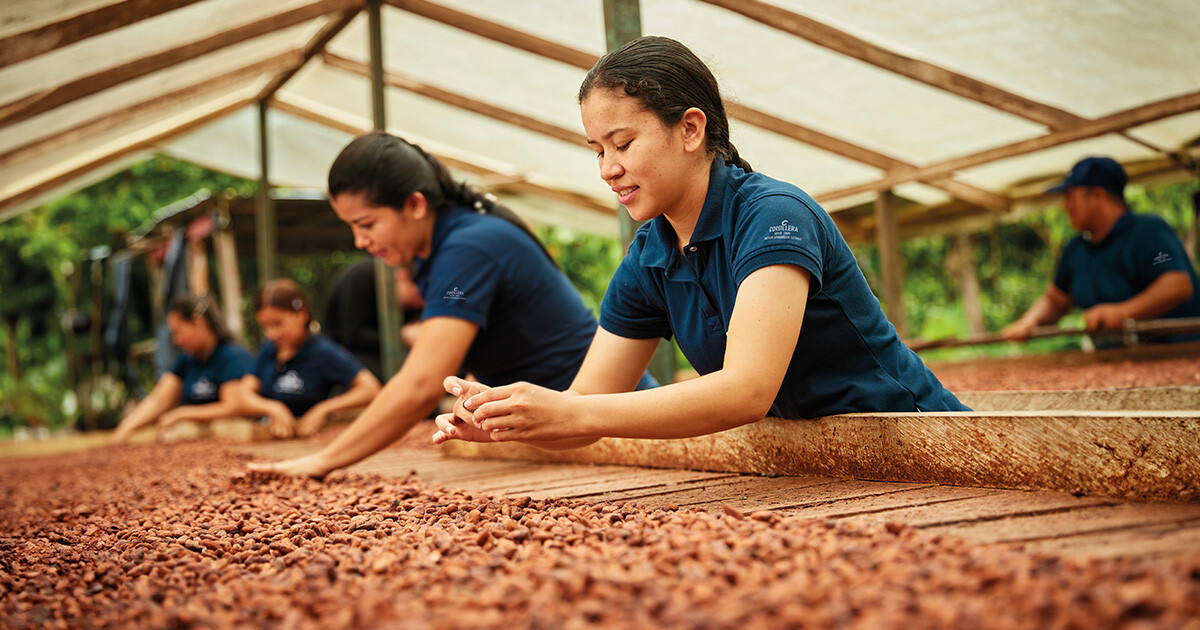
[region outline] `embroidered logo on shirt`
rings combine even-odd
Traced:
[[[1172,260],[1171,256],[1164,252],[1160,251],[1153,259],[1153,264],[1156,265]]]
[[[206,377],[200,377],[194,384],[192,390],[193,394],[193,398],[198,399],[210,398],[216,395],[217,391],[217,386]]]
[[[292,394],[298,394],[304,392],[304,383],[302,379],[295,370],[290,370],[285,374],[277,379],[274,388],[276,392]]]
[[[444,300],[457,301],[466,300],[465,293],[456,286],[452,289],[445,292],[443,298]]]
[[[780,224],[768,227],[768,234],[763,240],[789,239],[794,240],[801,240],[802,237],[798,234],[798,227],[788,224],[788,220],[784,219]]]

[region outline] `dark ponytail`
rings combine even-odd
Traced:
[[[218,339],[225,342],[234,341],[234,337],[227,326],[214,300],[207,294],[194,295],[186,294],[180,294],[173,299],[168,309],[168,313],[174,313],[187,320],[197,315],[202,316]]]
[[[603,56],[587,74],[579,90],[578,99],[581,103],[593,88],[622,88],[626,94],[637,99],[649,110],[654,112],[665,125],[672,126],[680,121],[688,108],[699,108],[706,116],[706,148],[711,155],[720,155],[726,163],[738,166],[749,173],[753,169],[739,154],[731,141],[728,120],[715,77],[707,66],[687,47],[675,40],[659,36],[643,36]]]
[[[435,158],[416,145],[382,131],[373,131],[354,139],[343,149],[330,168],[328,179],[328,194],[332,198],[344,193],[363,193],[371,204],[399,210],[414,192],[421,192],[435,212],[447,211],[456,207],[465,207],[481,214],[491,214],[516,226],[533,240],[553,264],[553,258],[527,224],[510,209],[497,203],[493,197],[478,192],[465,183],[454,180],[447,169]]]

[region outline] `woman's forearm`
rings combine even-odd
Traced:
[[[320,402],[313,406],[325,417],[341,411],[366,407],[370,404],[379,393],[381,389],[379,382],[370,372],[364,370],[352,381],[349,388],[343,393]]]
[[[389,381],[361,414],[320,453],[321,458],[326,466],[331,470],[351,465],[385,448],[405,433],[433,409],[442,395],[440,381],[423,382],[406,378],[403,373]]]

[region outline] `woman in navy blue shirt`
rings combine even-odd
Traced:
[[[236,342],[226,326],[215,303],[208,295],[181,295],[173,300],[165,317],[174,344],[181,352],[170,371],[162,375],[152,391],[120,422],[111,439],[115,443],[125,442],[136,429],[158,422],[160,430],[181,421],[206,421],[236,415],[238,383],[250,368],[251,358],[248,352]]]
[[[374,132],[353,140],[334,161],[329,173],[329,195],[334,211],[352,230],[356,245],[395,268],[413,263],[413,277],[425,302],[419,333],[402,367],[356,421],[323,450],[311,456],[277,463],[252,465],[250,469],[317,476],[358,461],[383,448],[430,414],[444,396],[444,378],[465,371],[489,386],[524,381],[555,389],[566,389],[577,372],[596,329],[596,320],[571,284],[527,227],[510,211],[451,178],[445,167],[418,147],[390,134]]]
[[[311,331],[311,311],[308,301],[295,282],[289,279],[277,279],[265,283],[256,296],[255,315],[265,337],[251,372],[242,378],[241,414],[268,418],[271,433],[277,437],[289,437],[294,433],[304,437],[315,433],[333,413],[367,406],[381,388],[378,379],[345,349],[327,336]],[[334,397],[329,396],[337,386],[345,390]]]
[[[454,413],[439,416],[435,443],[454,438],[481,441],[521,440],[552,448],[578,447],[602,437],[681,438],[721,431],[770,416],[805,418],[850,412],[898,412],[966,410],[901,340],[884,315],[848,247],[826,212],[799,188],[753,172],[731,143],[724,109],[713,74],[688,48],[665,37],[643,37],[603,57],[587,75],[578,95],[588,143],[596,150],[601,176],[635,220],[649,222],[639,229],[603,300],[599,330],[572,388],[564,393],[524,383],[490,389],[452,378],[445,382],[446,390],[461,397]],[[701,377],[644,392],[632,392],[638,374],[647,366],[659,338],[673,336]]]

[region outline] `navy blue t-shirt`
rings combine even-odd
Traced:
[[[1158,216],[1128,211],[1118,219],[1100,243],[1093,244],[1080,235],[1071,239],[1063,250],[1055,278],[1055,285],[1070,296],[1075,305],[1085,309],[1103,303],[1123,302],[1142,292],[1163,273],[1169,271],[1183,271],[1189,275],[1194,291],[1192,297],[1162,317],[1171,318],[1200,316],[1200,282],[1180,239],[1166,222]],[[1199,335],[1180,335],[1168,339],[1174,341],[1200,339]]]
[[[186,353],[180,353],[170,371],[183,381],[182,399],[180,404],[189,405],[205,404],[219,401],[219,387],[228,381],[241,379],[249,370],[253,361],[247,350],[232,342],[220,341],[206,360],[202,361]]]
[[[706,200],[689,244],[681,254],[674,230],[662,215],[640,227],[602,302],[600,324],[605,330],[626,338],[675,337],[684,355],[701,375],[717,371],[723,366],[727,331],[738,287],[750,273],[770,265],[791,264],[811,273],[808,299],[797,345],[770,414],[786,418],[810,418],[848,412],[968,411],[937,379],[902,341],[883,313],[845,241],[826,212],[801,189],[756,173],[748,173],[717,158],[712,168]]]
[[[325,335],[311,335],[292,358],[282,363],[276,362],[277,346],[269,341],[264,341],[254,364],[252,374],[261,381],[260,393],[263,397],[282,401],[297,418],[302,415],[314,405],[328,397],[335,386],[348,387],[363,367],[347,350]]]
[[[487,386],[523,381],[558,390],[567,390],[577,373],[596,330],[596,320],[564,274],[551,261],[531,237],[505,219],[461,209],[442,211],[436,219],[429,258],[417,259],[413,277],[426,304],[422,317],[426,319],[443,316],[465,320],[481,326],[461,367]]]

